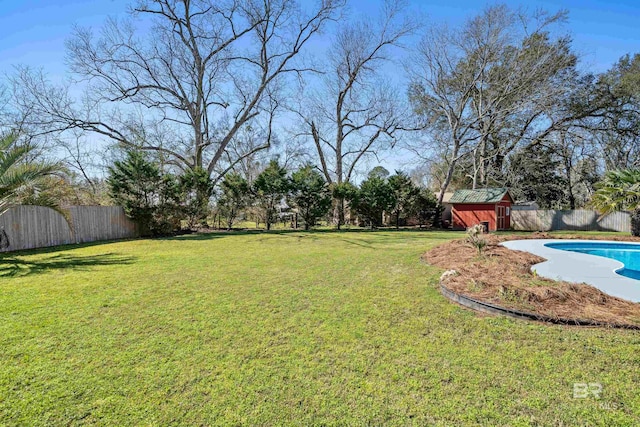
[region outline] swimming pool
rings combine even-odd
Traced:
[[[633,302],[640,302],[640,243],[624,243],[611,241],[540,239],[531,239],[527,240],[514,240],[500,243],[510,249],[530,252],[546,260],[531,267],[532,271],[542,277],[576,283],[585,283],[595,287],[610,295],[626,299]]]
[[[591,242],[557,242],[544,244],[548,247],[568,251],[582,253],[604,257],[616,260],[624,264],[623,268],[615,270],[616,273],[629,278],[640,280],[640,244],[631,243]]]

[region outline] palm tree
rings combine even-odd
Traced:
[[[592,205],[604,215],[614,211],[626,210],[631,211],[631,232],[633,236],[640,236],[640,169],[628,169],[607,172],[598,187],[592,199]]]
[[[61,208],[58,202],[46,192],[45,179],[61,170],[60,165],[53,163],[46,163],[24,162],[25,158],[30,154],[33,148],[27,145],[22,146],[16,145],[17,135],[10,134],[0,138],[0,215],[12,207],[25,201],[25,193],[29,194],[29,203],[50,207],[61,213],[68,220],[67,212]]]

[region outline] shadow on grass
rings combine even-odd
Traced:
[[[359,228],[343,229],[341,230],[326,228],[308,230],[298,229],[274,230],[250,229],[223,231],[217,231],[189,234],[179,236],[159,238],[156,240],[208,240],[225,237],[252,235],[263,236],[278,236],[289,237],[298,239],[307,238],[314,239],[316,235],[337,235],[344,236],[356,234],[358,235],[390,233],[382,240],[397,241],[411,239],[426,239],[449,240],[456,237],[457,233],[449,230],[435,229],[403,228],[398,229],[392,228],[379,228],[375,229]],[[359,235],[359,243],[364,244],[381,243],[378,236],[375,240],[361,239]]]
[[[245,236],[254,235],[257,242],[265,242],[274,241],[274,238],[291,239],[297,242],[315,242],[323,236],[331,236],[342,242],[352,246],[372,250],[385,249],[392,245],[412,243],[419,243],[419,241],[443,242],[460,237],[460,233],[447,230],[410,228],[379,228],[375,229],[361,228],[342,229],[322,228],[305,231],[301,229],[254,230],[249,229],[225,231],[216,231],[165,238],[162,240],[172,240],[205,241],[224,237]]]
[[[112,253],[89,256],[76,256],[68,254],[60,254],[41,259],[35,261],[22,259],[14,256],[5,256],[0,259],[0,277],[22,277],[35,274],[41,274],[53,270],[69,269],[72,270],[88,270],[92,267],[99,266],[124,265],[133,263],[136,258],[128,256],[122,256]]]
[[[233,236],[257,234],[258,235],[265,233],[267,231],[259,230],[239,230],[235,229],[233,230],[221,230],[192,233],[188,233],[171,236],[157,237],[148,237],[152,240],[165,241],[189,241],[210,240],[220,238]]]
[[[140,240],[140,238],[125,238],[123,239],[118,239],[100,240],[91,242],[75,243],[37,248],[17,250],[13,251],[3,252],[0,253],[0,263],[2,263],[3,257],[9,257],[44,254],[51,253],[56,253],[64,251],[87,248],[95,246],[100,246],[115,243],[125,243]]]

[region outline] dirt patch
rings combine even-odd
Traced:
[[[629,236],[617,236],[613,238],[599,236],[551,235],[544,233],[534,233],[525,236],[515,235],[486,235],[488,243],[482,254],[478,254],[477,250],[463,239],[449,242],[433,249],[422,256],[426,263],[449,270],[455,270],[457,274],[447,276],[444,283],[448,288],[457,293],[481,301],[509,308],[536,313],[555,318],[587,319],[601,322],[640,325],[640,304],[627,301],[607,294],[589,285],[555,281],[535,276],[530,270],[531,266],[544,261],[544,258],[525,252],[511,250],[499,245],[503,241],[523,239],[578,239],[601,240],[640,241],[640,239]]]

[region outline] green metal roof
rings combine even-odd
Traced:
[[[470,189],[456,190],[449,200],[449,203],[496,203],[500,202],[508,191],[508,188],[485,188],[483,189],[478,189],[472,190]]]

